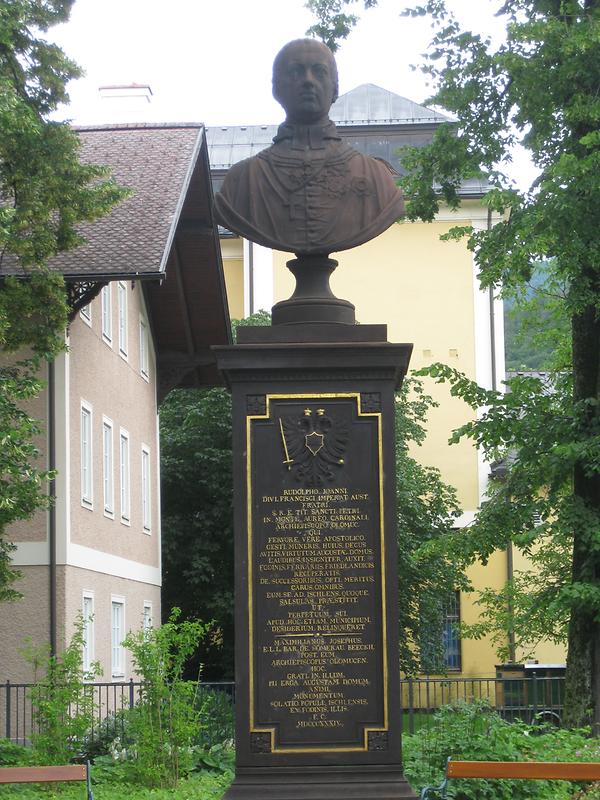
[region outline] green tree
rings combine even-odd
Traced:
[[[344,7],[357,3],[357,0],[307,0],[305,7],[314,14],[317,20],[309,29],[306,34],[320,38],[334,53],[339,47],[339,39],[346,39],[358,21],[358,17],[354,14],[345,14]],[[366,9],[377,5],[377,0],[362,0]]]
[[[422,465],[415,457],[415,451],[426,439],[426,420],[430,409],[437,405],[423,390],[422,382],[413,377],[405,380],[396,400],[396,439],[395,446],[398,555],[399,559],[400,665],[403,672],[410,675],[419,672],[444,673],[443,628],[446,614],[456,590],[471,590],[465,574],[466,561],[460,557],[461,552],[452,550],[448,543],[454,540],[456,519],[460,513],[455,490],[443,481],[437,468]]]
[[[468,246],[475,253],[482,287],[503,286],[506,293],[519,288],[530,278],[534,264],[541,259],[553,259],[554,273],[566,286],[564,305],[571,326],[572,390],[561,393],[566,402],[548,410],[547,426],[555,435],[544,436],[544,427],[538,426],[540,459],[537,479],[523,482],[523,490],[559,481],[566,498],[561,519],[545,518],[541,532],[550,530],[567,537],[569,580],[557,596],[568,618],[566,712],[569,723],[581,724],[593,719],[600,732],[600,464],[598,458],[600,419],[600,241],[597,222],[600,214],[600,130],[600,0],[505,0],[498,12],[507,22],[505,41],[496,47],[486,38],[461,28],[442,0],[430,0],[404,12],[409,16],[429,16],[435,35],[424,67],[437,89],[430,101],[455,114],[461,124],[440,126],[431,144],[408,152],[403,162],[410,172],[402,184],[409,200],[409,218],[433,219],[442,201],[452,208],[459,204],[461,180],[486,172],[494,186],[485,199],[489,209],[504,214],[502,221],[487,232],[457,229],[450,236],[468,236]],[[521,445],[535,413],[548,401],[529,385],[519,392],[523,405],[520,412],[507,407],[507,417],[497,416],[497,437],[504,447]],[[527,519],[539,502],[537,495],[515,494],[510,500],[501,491],[500,502],[520,509],[520,520],[505,523],[502,537],[499,525],[489,528],[490,540],[498,533],[497,547],[529,530]],[[514,144],[524,145],[540,174],[528,190],[518,191],[507,178],[506,171]],[[477,400],[474,387],[464,388],[463,396]],[[475,537],[472,544],[485,552],[489,545]],[[540,547],[549,546],[540,535]]]
[[[505,347],[506,369],[510,371],[519,370],[535,370],[570,369],[571,362],[569,342],[570,326],[564,303],[566,288],[564,281],[554,274],[552,263],[542,262],[534,268],[531,278],[524,287],[516,296],[507,296],[504,303]]]
[[[19,596],[11,586],[17,575],[10,567],[11,546],[6,539],[6,527],[16,520],[28,518],[36,509],[46,506],[48,473],[36,467],[35,435],[39,433],[39,424],[25,412],[23,403],[39,394],[43,386],[38,376],[43,360],[51,360],[64,346],[64,331],[69,318],[63,277],[49,272],[44,264],[57,253],[77,246],[81,241],[76,225],[83,220],[91,220],[107,212],[125,194],[106,175],[105,168],[80,164],[78,138],[67,124],[51,121],[49,115],[62,103],[67,102],[66,83],[81,74],[79,68],[57,47],[40,36],[52,25],[67,21],[74,0],[0,0],[0,354],[0,579],[0,600]],[[6,276],[18,263],[22,271],[19,278]]]
[[[226,389],[206,390],[173,390],[161,407],[161,487],[163,566],[163,608],[180,607],[185,618],[200,618],[214,621],[214,628],[201,643],[193,664],[188,665],[186,672],[189,676],[196,674],[198,663],[204,663],[204,680],[233,679],[233,545],[231,435],[231,399]]]

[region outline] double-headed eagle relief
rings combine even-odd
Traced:
[[[334,480],[345,463],[346,449],[349,436],[349,424],[338,420],[326,413],[325,409],[318,407],[306,407],[301,415],[280,416],[278,421],[281,439],[282,453],[282,466],[293,474],[294,478],[302,485],[308,487],[319,487]]]

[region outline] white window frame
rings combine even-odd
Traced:
[[[95,644],[94,637],[94,594],[90,591],[84,591],[82,598],[83,637],[82,662],[82,667],[84,672],[89,672],[94,659]],[[86,614],[86,605],[89,601],[89,612]]]
[[[81,504],[86,508],[93,509],[93,410],[91,404],[84,400],[81,400],[80,415],[80,470]],[[87,432],[86,429],[86,424],[85,420],[87,420]]]
[[[130,478],[131,472],[131,458],[130,439],[128,431],[121,428],[119,436],[119,463],[120,467],[119,471],[120,479],[120,510],[121,522],[130,526],[131,508],[131,482]]]
[[[110,282],[101,289],[101,316],[102,338],[105,343],[112,347],[112,285]]]
[[[120,679],[125,677],[125,649],[122,644],[125,637],[125,598],[120,596],[111,595],[111,615],[110,620],[111,642],[111,675],[113,678]],[[117,631],[115,624],[115,610],[120,607],[120,626]]]
[[[145,633],[153,628],[152,613],[152,603],[149,601],[144,601],[143,608],[142,629]]]
[[[117,285],[118,303],[118,329],[119,353],[126,361],[128,357],[128,324],[127,301],[127,286],[125,282],[119,281]]]
[[[150,448],[146,445],[142,443],[141,454],[141,492],[142,514],[142,524],[144,532],[150,534],[151,530],[152,517],[151,498],[152,500],[151,481],[151,467]]]
[[[148,323],[140,316],[139,323],[140,371],[142,377],[147,381],[149,381],[149,346]]]
[[[83,306],[80,310],[80,317],[88,327],[92,327],[92,308],[91,302]]]
[[[114,518],[114,446],[113,423],[109,418],[103,416],[102,428],[103,468],[103,499],[104,515],[112,519]]]

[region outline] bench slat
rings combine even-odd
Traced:
[[[86,781],[87,775],[86,770],[86,766],[82,764],[77,765],[28,767],[6,767],[0,768],[0,784],[11,783],[47,782],[58,781]]]
[[[543,779],[556,780],[600,781],[600,763],[576,762],[494,762],[460,761],[449,760],[447,768],[447,777],[452,778]]]

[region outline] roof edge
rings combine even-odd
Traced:
[[[198,129],[198,133],[191,156],[175,209],[159,267],[158,275],[164,275],[166,271],[166,267],[185,200],[191,182],[192,176],[200,158],[202,144],[205,138],[205,129],[202,124]],[[210,176],[210,167],[208,167],[208,173]]]
[[[94,131],[146,129],[186,129],[191,128],[204,129],[206,126],[201,122],[130,122],[126,123],[108,123],[84,125],[74,125],[70,126],[72,130],[76,132],[83,131],[87,132]]]

